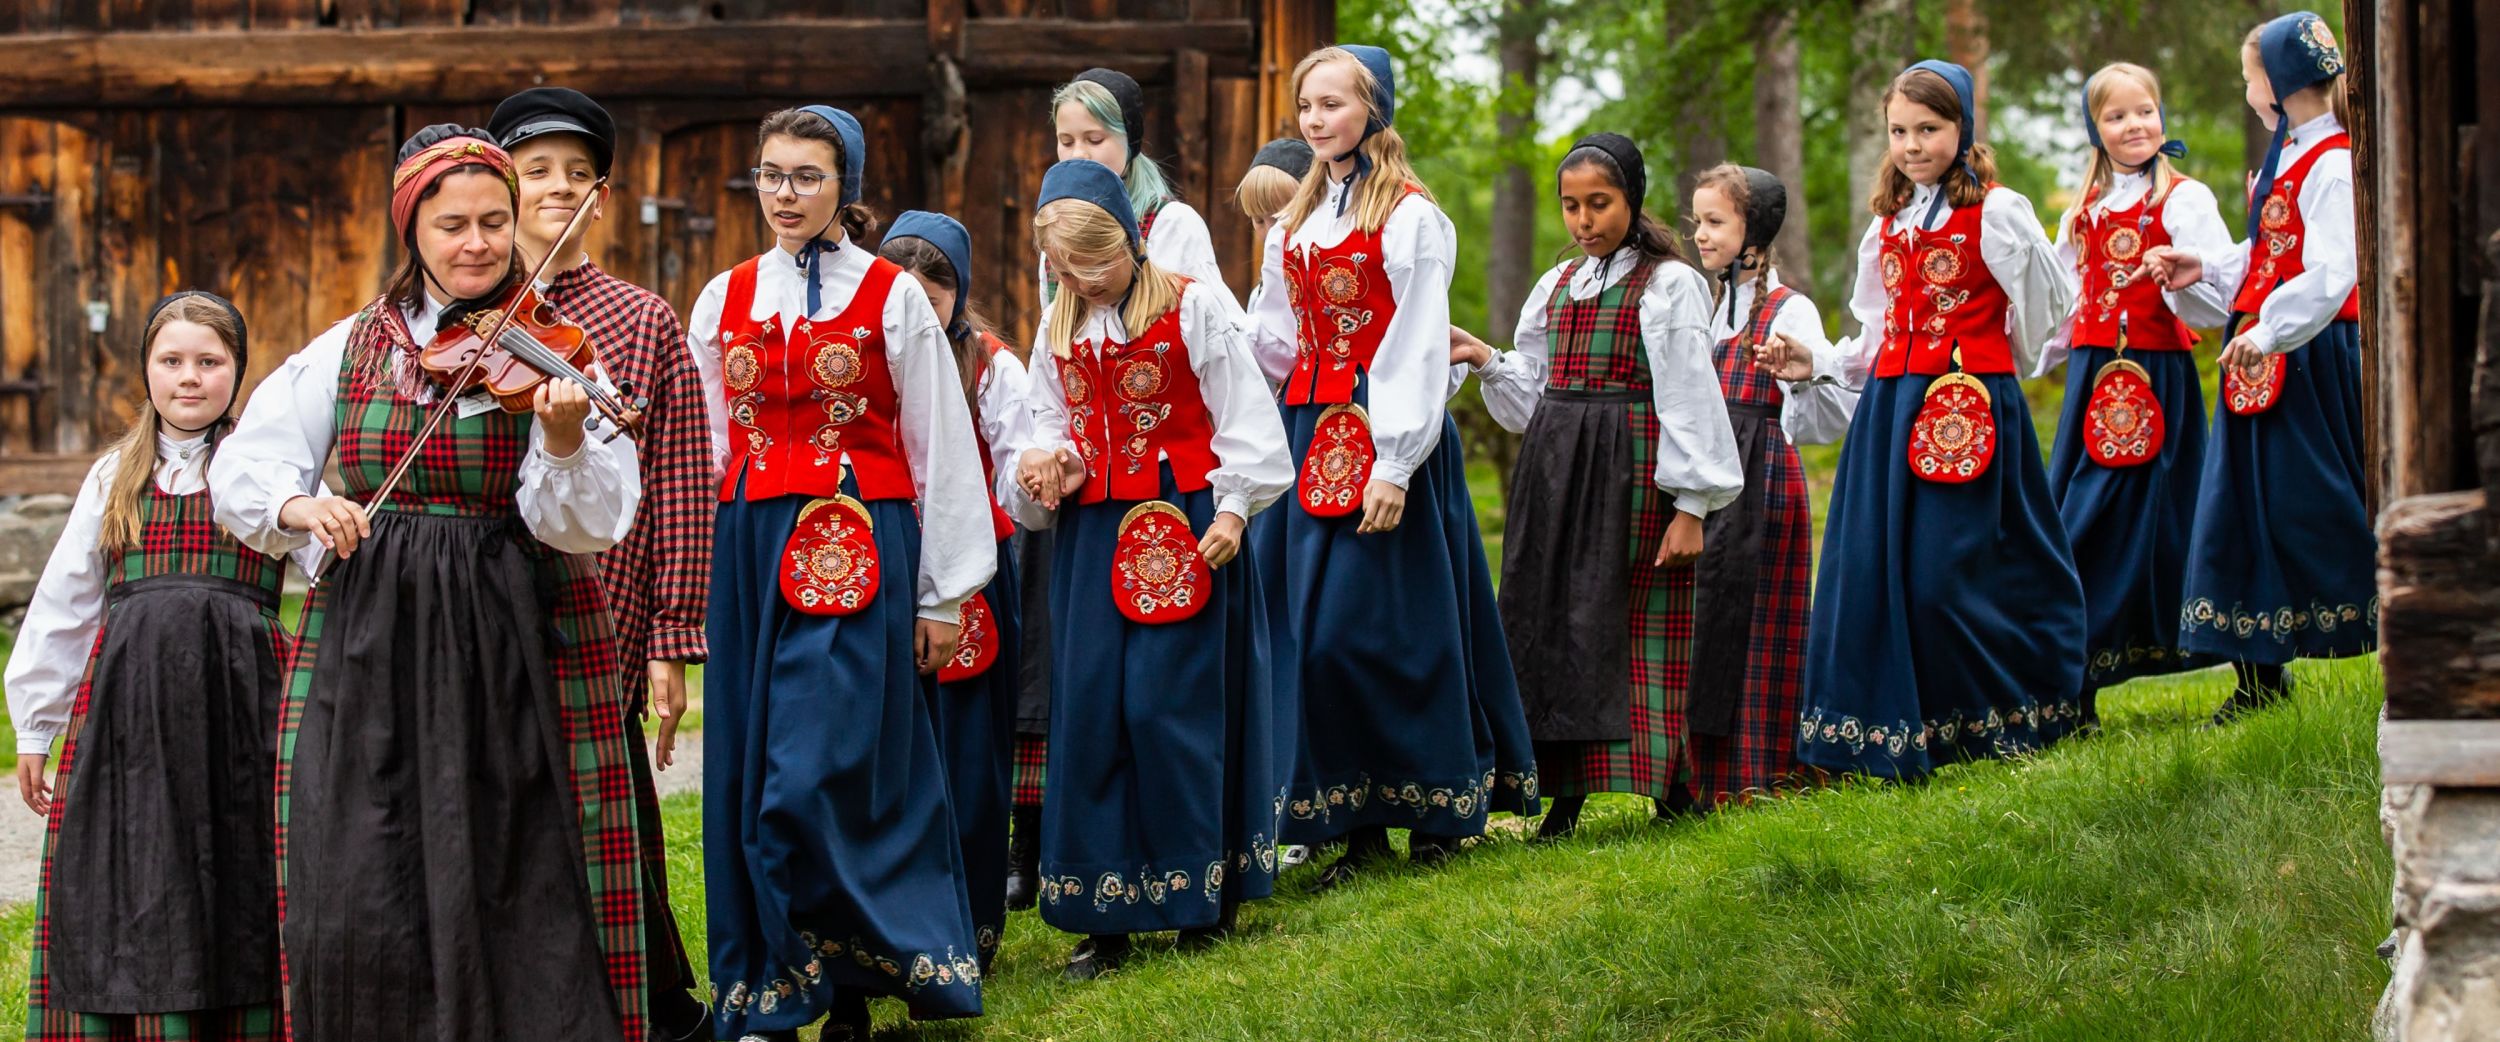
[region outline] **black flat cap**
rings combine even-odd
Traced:
[[[580,91],[558,87],[535,87],[510,96],[497,106],[487,127],[498,144],[509,152],[523,141],[549,133],[571,133],[587,139],[598,175],[605,177],[610,172],[614,155],[616,132],[614,120],[606,110]]]

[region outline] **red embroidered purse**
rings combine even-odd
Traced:
[[[959,635],[954,655],[938,670],[938,679],[946,684],[972,679],[986,672],[995,662],[1000,650],[1000,639],[992,612],[984,593],[976,593],[959,608]]]
[[[1942,483],[1968,483],[1983,474],[1991,462],[1997,438],[1989,391],[1977,377],[1959,370],[1960,356],[1958,346],[1953,354],[1955,370],[1939,376],[1927,387],[1911,430],[1906,456],[1914,474],[1925,480]]]
[[[814,499],[802,508],[785,549],[779,584],[786,601],[796,610],[810,614],[836,616],[855,614],[873,601],[879,587],[879,562],[870,519],[864,504],[848,496]]]
[[[2225,406],[2234,415],[2254,415],[2271,409],[2281,399],[2286,369],[2284,355],[2267,353],[2254,363],[2242,366],[2225,366],[2222,375],[2222,394]]]
[[[1123,517],[1118,533],[1110,579],[1115,602],[1124,616],[1141,624],[1162,624],[1187,620],[1202,610],[1211,592],[1209,572],[1198,551],[1198,541],[1184,513],[1171,503],[1158,500],[1139,504]]]
[[[2149,373],[2139,364],[2125,359],[2127,317],[2120,315],[2116,358],[2102,366],[2094,377],[2083,420],[2086,455],[2103,467],[2115,468],[2143,465],[2156,457],[2163,446],[2166,427],[2160,404],[2150,385]]]
[[[1359,511],[1376,456],[1367,414],[1360,406],[1339,403],[1323,411],[1315,424],[1312,441],[1299,475],[1295,496],[1305,511],[1317,517],[1343,517]]]

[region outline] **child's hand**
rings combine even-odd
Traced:
[[[1246,526],[1246,520],[1230,511],[1218,513],[1200,543],[1199,552],[1210,568],[1221,567],[1237,556],[1241,546],[1241,538]]]
[[[2233,338],[2225,347],[2218,358],[2219,366],[2247,371],[2262,362],[2265,354],[2249,335],[2243,334]]]
[[[2135,277],[2152,277],[2166,289],[2173,291],[2182,290],[2200,281],[2203,273],[2201,257],[2193,253],[2180,250],[2173,246],[2162,245],[2149,248],[2140,267],[2129,274],[2129,282]]]
[[[1654,568],[1687,565],[1698,559],[1704,551],[1704,532],[1703,519],[1699,516],[1678,511],[1665,531],[1653,563]]]
[[[342,560],[352,556],[362,540],[371,534],[370,521],[364,506],[345,498],[300,496],[290,500],[281,507],[279,517],[280,525],[288,530],[308,532],[324,546],[335,552]]]
[[[1453,324],[1450,328],[1450,364],[1466,365],[1473,369],[1490,363],[1493,353],[1489,345],[1471,333]]]
[[[960,624],[940,622],[924,618],[915,620],[915,656],[919,672],[924,675],[934,674],[949,659],[953,657],[958,649],[960,638]]]
[[[1775,378],[1792,383],[1807,380],[1813,375],[1813,357],[1810,349],[1785,335],[1775,333],[1755,347],[1755,365]]]
[[[49,753],[21,754],[17,757],[15,770],[18,789],[27,806],[38,815],[48,815],[52,805],[53,790],[44,775]]]
[[[1071,449],[1062,446],[1054,453],[1027,449],[1020,458],[1018,480],[1029,496],[1046,509],[1056,510],[1063,497],[1078,491],[1084,484],[1086,473],[1082,459]]]
[[[1368,482],[1365,489],[1363,514],[1357,530],[1359,534],[1386,532],[1396,529],[1401,521],[1406,494],[1405,490],[1387,481],[1375,479]]]

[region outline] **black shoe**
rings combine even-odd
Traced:
[[[1090,936],[1076,946],[1063,972],[1063,979],[1073,982],[1092,981],[1117,969],[1133,951],[1133,944],[1126,934]]]
[[[854,992],[837,992],[828,1016],[821,1028],[818,1042],[866,1042],[871,1036],[871,1017],[867,996]]]
[[[1238,905],[1224,908],[1217,923],[1210,926],[1184,930],[1179,933],[1176,946],[1179,951],[1194,953],[1210,949],[1227,940],[1232,936],[1236,926]]]
[[[2240,681],[2231,696],[2216,711],[2206,729],[2221,728],[2250,713],[2266,708],[2288,697],[2291,687],[2290,677],[2283,667],[2234,663]]]
[[[1458,837],[1429,836],[1418,833],[1410,833],[1409,863],[1418,868],[1438,868],[1456,856],[1462,848],[1464,840]]]
[[[1586,802],[1586,796],[1559,796],[1551,799],[1534,840],[1541,843],[1558,841],[1570,837],[1575,831]]]
[[[1347,834],[1344,843],[1344,851],[1322,871],[1313,887],[1314,893],[1325,893],[1353,881],[1361,871],[1392,856],[1385,826],[1371,826]]]
[[[649,1035],[656,1042],[709,1042],[713,1040],[711,1012],[701,1001],[683,992],[669,992],[651,996],[649,1017]]]
[[[1040,827],[1040,807],[1015,807],[1011,813],[1011,829],[1008,872],[1005,884],[1005,907],[1013,912],[1035,908],[1038,897],[1038,843]]]
[[[1670,823],[1687,818],[1697,817],[1704,813],[1697,803],[1690,789],[1679,782],[1672,788],[1665,799],[1654,801],[1653,820],[1660,823]]]

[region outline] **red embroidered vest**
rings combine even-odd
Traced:
[[[1953,371],[1952,354],[1959,346],[1962,371],[1978,374],[2013,374],[2015,369],[2006,329],[2009,300],[1981,256],[1982,204],[1954,208],[1941,228],[1932,231],[1912,229],[1906,240],[1896,233],[1895,216],[1886,216],[1881,231],[1880,273],[1890,298],[1886,313],[1884,341],[1874,368],[1874,376],[1937,375]]]
[[[897,395],[887,360],[881,317],[889,290],[902,269],[880,258],[874,260],[848,305],[835,317],[821,321],[800,320],[784,331],[781,316],[751,319],[760,257],[733,268],[721,317],[720,338],[731,457],[718,494],[723,501],[733,498],[743,476],[749,501],[784,495],[830,496],[841,494],[842,460],[847,455],[862,500],[915,499],[913,476],[897,431]]]
[[[2088,189],[2071,233],[2079,242],[2077,265],[2081,288],[2071,340],[2075,346],[2115,347],[2117,343],[2120,316],[2126,316],[2129,350],[2162,351],[2188,350],[2196,341],[2195,334],[2168,308],[2157,280],[2144,277],[2120,287],[2116,277],[2140,267],[2142,254],[2152,246],[2167,246],[2173,241],[2162,219],[2168,198],[2153,202],[2150,190],[2132,206],[2094,215],[2091,208],[2098,194],[2098,186]]]
[[[1217,462],[1212,446],[1213,423],[1192,367],[1190,349],[1181,336],[1180,309],[1177,305],[1128,342],[1076,341],[1059,366],[1069,414],[1069,435],[1085,461],[1087,477],[1079,502],[1156,500],[1162,497],[1158,461],[1168,458],[1179,492],[1203,490]]]
[[[994,538],[1001,540],[1009,538],[1014,530],[1011,518],[1000,506],[997,500],[995,477],[995,464],[991,446],[978,417],[975,417],[975,432],[983,470],[985,491],[992,509]],[[980,338],[989,354],[980,358],[976,372],[972,376],[972,384],[977,390],[996,356],[1010,353],[1010,348],[1005,343],[989,333],[981,333]],[[1010,407],[1023,407],[1019,401]],[[977,397],[973,407],[979,408]]]
[[[1351,403],[1358,376],[1370,367],[1397,307],[1386,272],[1380,230],[1366,231],[1357,227],[1335,246],[1288,246],[1283,252],[1282,278],[1297,325],[1297,361],[1285,381],[1284,400],[1288,405]],[[1410,184],[1405,194],[1415,195],[1421,190]]]
[[[2305,271],[2301,247],[2305,224],[2298,205],[2298,190],[2319,158],[2332,151],[2350,149],[2349,135],[2340,132],[2325,139],[2279,175],[2260,211],[2260,229],[2251,233],[2248,268],[2233,304],[2234,312],[2255,316],[2273,289]],[[2335,318],[2340,321],[2358,321],[2358,286],[2342,305]]]

